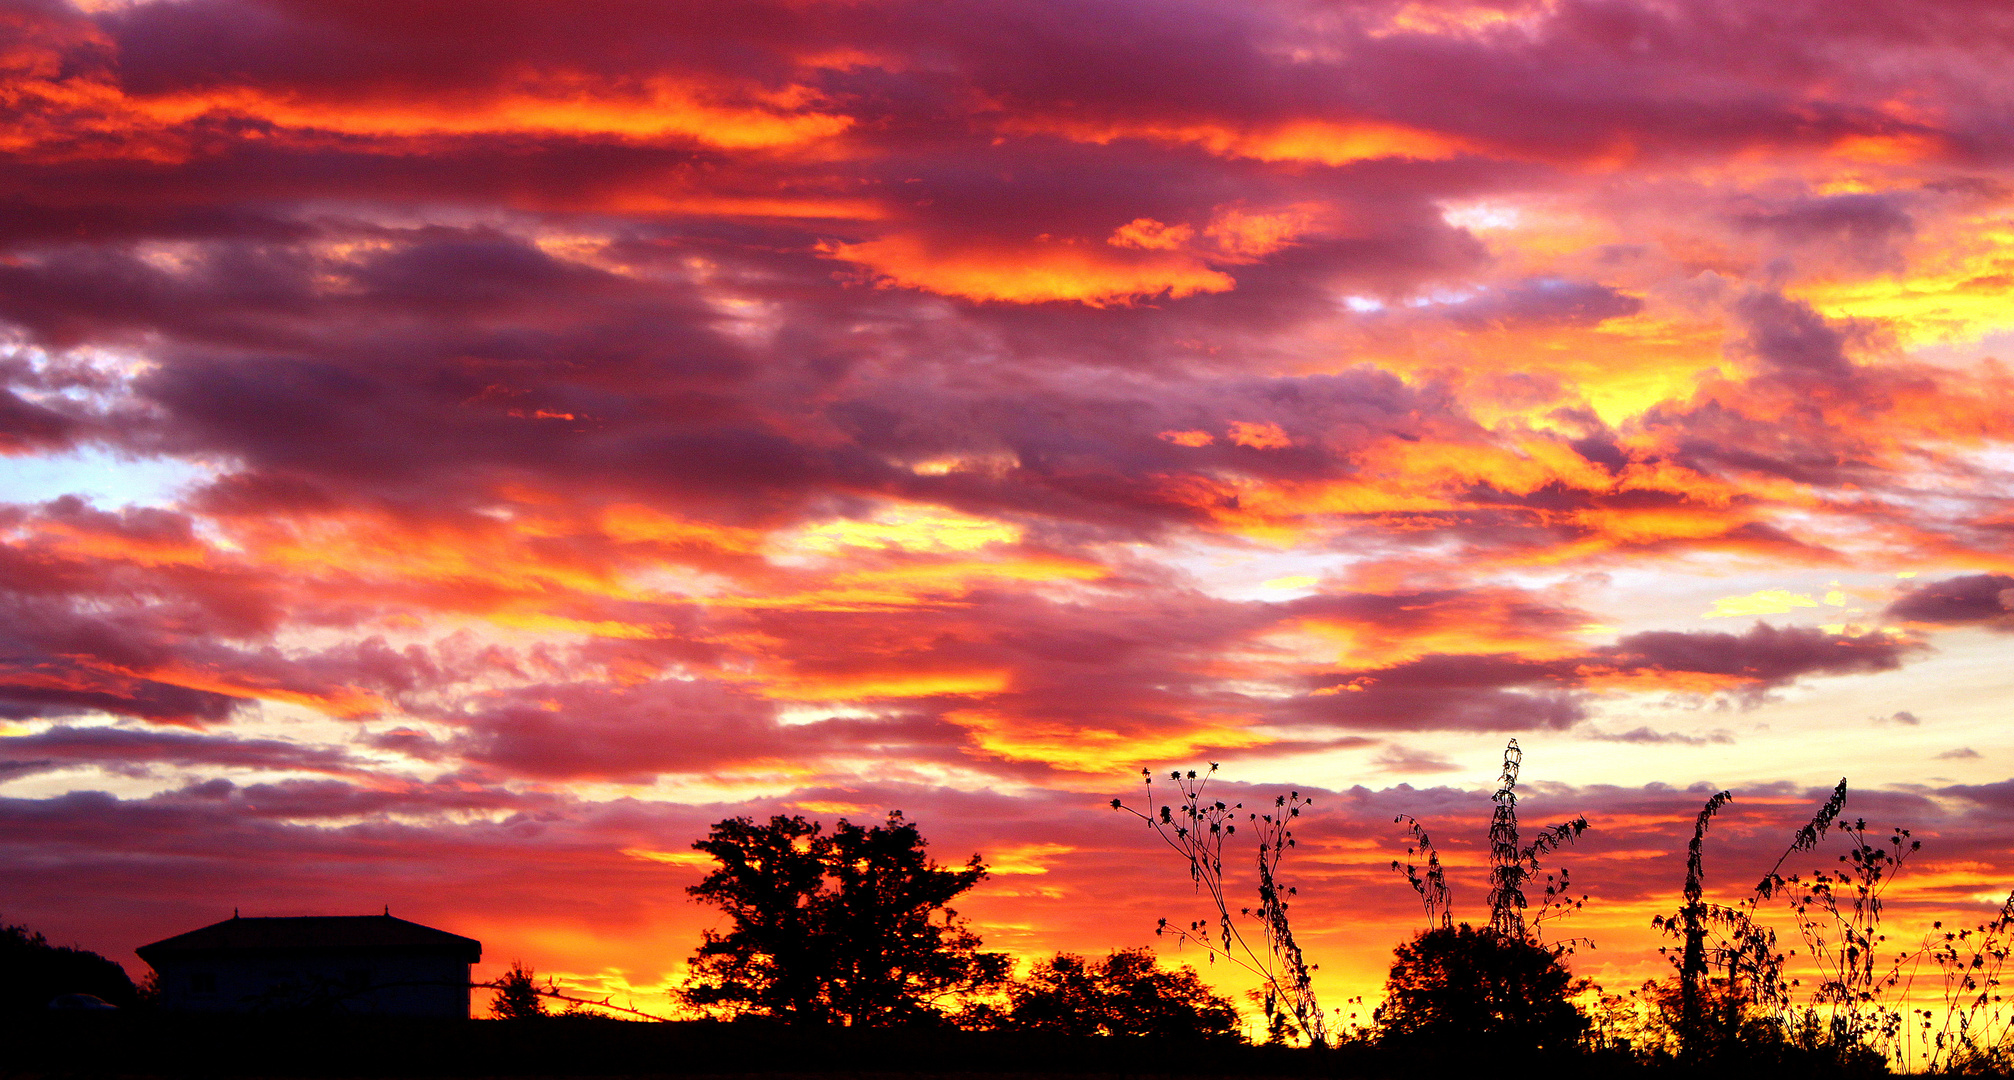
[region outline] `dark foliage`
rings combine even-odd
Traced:
[[[0,1013],[46,1009],[52,998],[65,994],[91,994],[121,1008],[132,1008],[140,1000],[134,984],[121,966],[97,953],[69,947],[51,946],[42,934],[21,926],[0,926]]]
[[[1082,1037],[1043,1032],[963,1031],[952,1028],[853,1028],[760,1020],[647,1023],[586,1017],[519,1024],[495,1020],[426,1020],[332,1014],[265,1017],[123,1012],[0,1018],[0,1076],[108,1080],[112,1077],[269,1080],[310,1076],[329,1080],[564,1077],[831,1078],[996,1076],[1009,1080],[1062,1076],[1093,1078],[1322,1078],[1361,1074],[1340,1055],[1219,1040]]]
[[[30,1077],[285,1080],[289,1078],[439,1080],[446,1078],[659,1077],[867,1078],[987,1076],[1013,1080],[1066,1076],[1092,1080],[1211,1080],[1234,1077],[1323,1080],[1535,1075],[1551,1080],[1733,1080],[1753,1076],[1777,1080],[1852,1080],[1835,1065],[1811,1056],[1787,1055],[1781,1065],[1755,1070],[1686,1070],[1613,1052],[1504,1054],[1461,1043],[1380,1046],[1353,1041],[1337,1048],[1305,1048],[1209,1041],[1068,1036],[1043,1032],[963,1031],[947,1028],[853,1028],[785,1024],[768,1021],[637,1023],[591,1017],[522,1024],[488,1020],[423,1020],[339,1015],[217,1016],[124,1012],[0,1017],[0,1075]]]
[[[1239,1015],[1232,1002],[1211,992],[1192,969],[1162,970],[1150,949],[1116,951],[1100,962],[1088,962],[1079,955],[1062,953],[1036,964],[1028,976],[1009,987],[1009,1008],[995,1025],[1002,1029],[1076,1035],[1136,1036],[1174,1040],[1202,1039],[1239,1040]]]
[[[1884,1074],[1893,1062],[1943,1069],[1972,1055],[1971,1020],[1994,1018],[1962,1013],[1941,1033],[1931,1021],[1914,1030],[1906,1028],[1902,1002],[1923,952],[1897,952],[1891,964],[1880,963],[1877,950],[1888,938],[1881,928],[1884,890],[1909,856],[1921,847],[1905,829],[1894,829],[1886,844],[1869,839],[1865,821],[1840,822],[1849,787],[1843,778],[1748,897],[1728,906],[1705,901],[1704,845],[1710,822],[1734,797],[1725,790],[1710,797],[1695,819],[1680,910],[1652,921],[1681,943],[1661,950],[1675,966],[1676,980],[1644,987],[1653,1022],[1675,1038],[1679,1061],[1700,1070],[1782,1074],[1816,1072],[1835,1076]],[[1777,934],[1757,918],[1764,900],[1786,901],[1817,977],[1808,1004],[1796,1005]],[[1842,835],[1851,846],[1838,860],[1850,869],[1784,877],[1781,870],[1794,855],[1816,849],[1831,831]],[[1953,949],[1955,963],[1988,960],[1990,950],[1967,957]],[[1962,974],[1945,985],[1965,994],[1967,981]]]
[[[692,847],[713,856],[718,866],[688,893],[721,909],[734,923],[727,932],[709,931],[691,962],[691,974],[681,994],[686,1003],[721,1016],[763,1016],[796,1022],[872,1026],[943,1022],[946,1007],[966,995],[1003,982],[1010,968],[1007,956],[980,952],[980,942],[947,905],[987,876],[977,854],[961,869],[945,869],[929,859],[917,827],[896,811],[881,826],[863,827],[841,820],[830,834],[801,816],[774,817],[765,825],[744,817],[722,821]]]
[[[515,960],[510,969],[496,982],[496,993],[491,1005],[491,1015],[497,1019],[518,1021],[540,1019],[548,1015],[545,1001],[535,978],[535,972]]]
[[[1556,1051],[1575,1047],[1589,1022],[1569,1000],[1571,979],[1557,952],[1526,939],[1464,924],[1451,928],[1432,928],[1397,948],[1386,986],[1386,1001],[1376,1015],[1380,1037],[1390,1041],[1472,1046],[1497,1051],[1535,1050]]]
[[[1841,1044],[1793,1038],[1797,1033],[1786,1028],[1780,1008],[1758,999],[1751,987],[1718,977],[1701,978],[1688,1003],[1681,979],[1646,984],[1642,991],[1653,1021],[1677,1039],[1678,1060],[1691,1075],[1784,1077],[1823,1076],[1830,1080],[1887,1075],[1889,1063],[1879,1051],[1860,1043]]]

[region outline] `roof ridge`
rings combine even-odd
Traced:
[[[238,916],[142,946],[135,951],[145,960],[180,954],[267,950],[317,949],[448,949],[468,955],[471,963],[480,958],[480,941],[385,913],[360,915]]]

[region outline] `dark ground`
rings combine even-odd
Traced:
[[[284,1017],[193,1017],[142,1013],[46,1014],[0,1018],[0,1075],[335,1078],[721,1076],[817,1077],[824,1080],[983,1074],[990,1080],[1059,1074],[1121,1076],[1288,1076],[1335,1075],[1329,1056],[1277,1048],[948,1031],[787,1027],[767,1024],[644,1023],[560,1018],[526,1022]]]
[[[1321,1051],[1233,1044],[964,1032],[941,1029],[861,1029],[797,1027],[755,1023],[645,1023],[563,1018],[532,1021],[428,1021],[330,1017],[200,1017],[127,1010],[119,1013],[21,1013],[0,1017],[0,1079],[23,1080],[64,1077],[78,1080],[216,1078],[252,1080],[410,1080],[657,1077],[712,1080],[1021,1080],[1062,1076],[1077,1080],[1174,1080],[1344,1078],[1408,1080],[1575,1080],[1691,1077],[1692,1071],[1645,1066],[1623,1056],[1487,1053],[1487,1048],[1424,1046],[1402,1051],[1363,1046]],[[1757,1075],[1783,1080],[1840,1073],[1806,1069],[1738,1070],[1724,1066],[1696,1073],[1717,1078]]]

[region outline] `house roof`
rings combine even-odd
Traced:
[[[151,964],[156,958],[249,951],[307,950],[340,950],[457,951],[473,963],[480,959],[480,941],[387,915],[233,918],[142,946],[135,953]]]

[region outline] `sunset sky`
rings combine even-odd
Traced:
[[[915,819],[946,863],[981,852],[994,874],[959,906],[990,945],[1024,954],[1153,945],[1155,919],[1201,916],[1183,869],[1107,805],[1154,771],[1223,762],[1224,791],[1259,799],[1293,787],[1316,798],[1288,868],[1327,1004],[1370,992],[1397,939],[1422,925],[1393,815],[1418,814],[1456,863],[1456,908],[1479,919],[1488,799],[1505,739],[1522,742],[1528,822],[1587,814],[1593,828],[1562,860],[1591,894],[1576,970],[1622,986],[1662,972],[1649,917],[1676,904],[1691,816],[1713,789],[1735,790],[1708,846],[1709,882],[1734,896],[1841,775],[1853,783],[1849,814],[1913,827],[1926,846],[1895,895],[1897,932],[1998,907],[2014,869],[2014,235],[2014,7],[2001,0],[1693,0],[607,0],[0,0],[0,916],[144,969],[132,947],[230,915],[392,913],[484,940],[486,977],[514,960],[657,1012],[713,913],[687,901],[707,824],[735,814]]]

